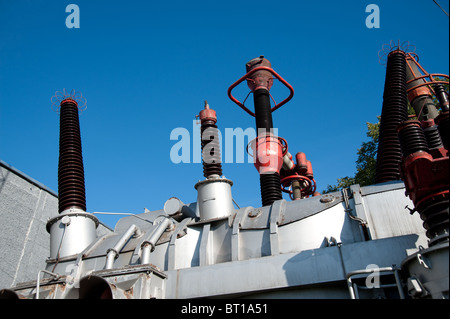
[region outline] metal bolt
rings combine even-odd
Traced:
[[[253,209],[255,210],[251,210],[248,214],[249,217],[252,218],[259,217],[257,216],[261,215],[262,211],[259,209]]]
[[[333,201],[334,201],[335,197],[332,195],[323,195],[321,199],[320,198],[320,202],[325,203],[329,203]]]
[[[65,226],[69,226],[71,221],[71,220],[69,216],[63,216],[61,220],[61,223],[65,225]]]

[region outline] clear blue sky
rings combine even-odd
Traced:
[[[88,211],[142,213],[145,208],[152,210],[162,209],[165,201],[174,195],[186,203],[196,202],[195,182],[203,179],[201,163],[172,163],[169,152],[176,142],[170,140],[171,130],[182,126],[192,132],[192,121],[202,108],[205,98],[217,113],[219,129],[255,127],[254,119],[227,98],[227,88],[245,73],[245,62],[262,54],[271,61],[273,68],[295,88],[295,95],[291,101],[273,114],[274,125],[279,129],[279,135],[287,139],[291,153],[303,151],[312,162],[319,191],[336,182],[336,178],[354,174],[357,149],[366,138],[366,122],[375,122],[381,113],[385,68],[379,64],[377,54],[383,44],[393,40],[410,41],[428,72],[449,74],[449,19],[432,0],[305,1],[175,1],[0,0],[0,158],[57,192],[57,178],[59,123],[58,115],[51,110],[50,97],[63,88],[80,90],[87,99],[87,110],[80,115]],[[232,193],[239,206],[261,206],[258,173],[252,164],[228,163],[223,165],[224,175],[233,181]],[[80,29],[66,28],[66,5],[76,3],[80,9]],[[380,8],[380,28],[367,29],[365,8],[372,3]],[[276,80],[272,92],[278,102],[287,93]],[[102,221],[113,227],[119,217],[99,216]],[[236,93],[243,100],[247,91],[245,83]],[[449,0],[437,1],[449,13]],[[247,105],[253,107],[251,98]]]

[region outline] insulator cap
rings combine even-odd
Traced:
[[[264,88],[270,91],[271,85],[272,87],[273,81],[272,74],[268,71],[263,70],[259,70],[252,74],[248,80],[247,78],[247,84],[252,92],[260,88]],[[264,56],[262,56],[253,59],[246,63],[246,69],[247,73],[257,67],[261,67],[262,66],[272,68],[270,61],[264,58]]]
[[[217,118],[215,110],[209,108],[207,101],[205,101],[205,106],[203,110],[201,112],[200,110],[199,116],[201,123],[202,124],[207,121],[213,122],[211,123],[214,124],[217,122]]]

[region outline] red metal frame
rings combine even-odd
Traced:
[[[262,70],[271,72],[272,74],[290,90],[290,95],[280,103],[275,105],[270,111],[273,112],[285,104],[290,100],[291,100],[294,94],[294,90],[292,86],[270,67],[263,66],[257,67],[253,69],[243,76],[229,87],[228,91],[228,95],[231,100],[239,106],[246,112],[255,118],[254,112],[250,111],[247,107],[233,96],[231,92],[234,88],[245,80],[251,75],[256,72]]]
[[[307,182],[307,185],[303,188],[301,190],[301,194],[304,196],[308,197],[311,195],[313,195],[316,190],[316,182],[313,178],[309,178],[303,175],[300,175],[296,173],[293,175],[287,176],[281,179],[281,188],[283,192],[288,193],[291,199],[293,200],[292,196],[293,192],[291,189],[289,189],[292,185],[292,181],[297,180],[302,181],[302,180]]]
[[[424,83],[415,86],[408,89],[407,90],[408,93],[420,87],[427,86],[434,94],[434,91],[430,84],[448,84],[448,82],[444,81],[438,81],[433,78],[436,77],[440,77],[444,78],[449,79],[449,76],[445,74],[435,73],[429,73],[419,64],[418,60],[418,56],[416,54],[417,60],[412,54],[408,53],[407,54],[407,60],[413,61],[416,65],[424,74],[420,76],[416,76],[412,79],[406,82],[406,84],[410,84],[412,82],[420,79],[424,79]],[[407,66],[410,70],[413,75],[415,75],[415,74],[410,65],[407,62]],[[428,80],[427,78],[429,78],[429,82]]]

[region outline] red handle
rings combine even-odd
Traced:
[[[257,71],[263,70],[271,72],[272,74],[290,90],[290,95],[284,100],[278,104],[274,106],[271,110],[272,113],[279,108],[290,100],[291,100],[294,94],[294,90],[291,85],[278,74],[271,68],[264,66],[259,67],[255,68],[250,71],[229,87],[228,94],[229,98],[249,114],[254,117],[256,115],[246,107],[231,94],[232,90],[238,85],[245,80],[251,75]]]

